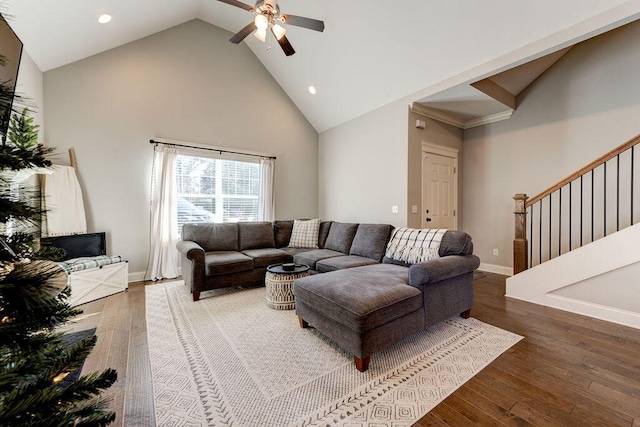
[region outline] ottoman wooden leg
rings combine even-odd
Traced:
[[[358,371],[363,372],[367,371],[370,361],[370,356],[371,355],[360,358],[356,356],[354,356],[354,360],[356,367]]]
[[[199,301],[200,297],[200,292],[198,291],[192,293],[192,298],[194,302]]]
[[[471,313],[471,309],[469,309],[465,311],[461,313],[460,312],[460,316],[465,319],[469,318]]]
[[[308,328],[309,326],[308,322],[307,322],[300,316],[298,316],[298,320],[300,328]]]

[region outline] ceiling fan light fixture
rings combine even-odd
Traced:
[[[266,40],[267,31],[266,28],[258,28],[254,34],[255,37],[259,40],[263,42],[267,41]]]
[[[230,43],[238,44],[251,34],[265,43],[268,36],[267,31],[271,31],[278,44],[286,56],[290,56],[295,54],[295,50],[285,34],[286,30],[279,24],[286,24],[320,32],[324,31],[325,26],[324,22],[319,20],[300,16],[280,13],[280,8],[278,4],[278,0],[257,0],[254,7],[239,0],[217,0],[236,7],[242,9],[255,15],[253,21],[249,23],[229,39]],[[267,46],[268,51],[271,46]]]
[[[255,19],[254,22],[259,31],[260,30],[265,31],[265,35],[266,33],[266,29],[267,29],[269,25],[269,21],[267,17],[261,14],[258,14]]]
[[[286,29],[281,26],[277,24],[274,24],[272,28],[273,33],[275,36],[277,40],[281,40],[284,35],[285,35],[286,31]]]

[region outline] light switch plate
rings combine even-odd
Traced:
[[[399,213],[399,207],[397,205],[393,205],[391,209],[391,212],[394,213]]]
[[[416,205],[412,205],[411,211],[413,214],[417,214],[418,212],[418,206]]]

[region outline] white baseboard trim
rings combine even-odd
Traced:
[[[573,299],[560,296],[547,294],[540,300],[535,300],[524,297],[506,295],[507,298],[531,303],[565,311],[593,318],[639,329],[640,329],[640,314],[615,308]]]
[[[640,314],[624,310],[597,304],[560,296],[546,294],[546,306],[607,321],[635,328],[640,330]]]
[[[499,274],[509,276],[513,276],[513,268],[509,267],[502,266],[496,265],[491,264],[481,263],[478,269],[479,270],[487,272]]]
[[[144,280],[145,272],[143,271],[139,271],[141,272],[130,272],[128,275],[128,282],[130,283],[135,282],[139,282]]]

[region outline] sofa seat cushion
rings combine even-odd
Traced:
[[[254,260],[248,256],[236,251],[216,251],[205,253],[205,276],[212,276],[233,273],[252,270],[254,266]]]
[[[363,266],[368,265],[377,264],[378,262],[366,257],[351,255],[347,256],[343,256],[333,257],[316,262],[316,270],[320,273],[325,273],[338,270]]]
[[[324,315],[358,333],[364,333],[422,308],[422,292],[408,284],[408,268],[389,264],[377,264],[368,266],[345,269],[295,280],[293,291],[295,297]]]
[[[318,249],[314,250],[308,250],[294,255],[294,262],[297,264],[304,264],[309,266],[313,270],[315,270],[317,261],[323,260],[329,258],[340,256],[344,256],[344,254],[340,252],[335,251],[326,249]]]
[[[307,252],[315,250],[316,249],[302,248],[297,248],[281,247],[283,248],[279,248],[279,249],[288,253],[293,256],[294,256],[300,253]]]
[[[262,249],[253,249],[241,251],[243,254],[248,256],[253,259],[254,265],[256,267],[266,267],[272,264],[285,263],[292,262],[294,256],[282,250],[274,248],[264,248]]]

